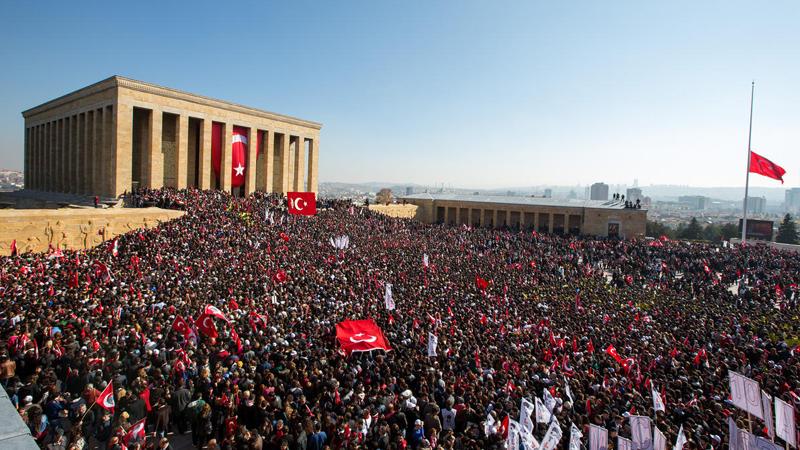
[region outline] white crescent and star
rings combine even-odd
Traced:
[[[349,338],[350,341],[354,343],[360,343],[364,342],[369,343],[375,342],[377,340],[377,336],[369,335],[365,333],[357,333],[355,334]],[[361,338],[362,336],[366,336],[366,338]]]
[[[235,175],[236,176],[243,176],[244,174],[245,167],[240,163],[239,164],[237,167],[234,167]]]
[[[296,197],[292,202],[292,206],[294,210],[295,209],[299,211],[302,211],[307,204],[307,202],[300,197]],[[300,205],[301,200],[302,202],[302,208]]]

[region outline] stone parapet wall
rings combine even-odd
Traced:
[[[92,248],[106,240],[133,230],[153,227],[163,222],[183,216],[186,212],[156,208],[121,208],[99,209],[90,208],[72,209],[30,209],[24,210],[14,209],[0,210],[0,255],[9,255],[12,241],[16,240],[19,253],[30,251],[35,252],[43,252],[48,250],[50,246],[76,250]]]

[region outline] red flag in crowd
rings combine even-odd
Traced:
[[[228,318],[224,315],[224,313],[216,307],[212,305],[208,305],[205,307],[204,314],[207,315],[215,317],[216,317],[223,320],[227,322],[229,322]]]
[[[782,168],[768,159],[751,151],[750,154],[750,158],[749,171],[752,173],[756,173],[773,179],[780,180],[783,185],[784,181],[782,177],[787,172]]]
[[[148,413],[152,411],[152,408],[150,400],[150,390],[149,386],[140,394],[140,398],[145,401],[144,402]]]
[[[289,214],[310,216],[316,214],[316,207],[315,192],[287,192],[288,210]]]
[[[10,252],[11,256],[17,256],[18,252],[15,238],[14,240],[12,240],[10,247]]]
[[[613,345],[609,344],[607,348],[606,349],[606,353],[616,360],[615,361],[624,366],[625,364],[625,359],[620,356],[617,351]]]
[[[204,334],[209,337],[214,338],[218,337],[218,333],[216,328],[213,322],[212,316],[204,313],[195,320],[195,324],[198,330]]]
[[[185,339],[189,339],[190,337],[194,336],[194,333],[186,320],[182,316],[178,315],[175,319],[172,325],[172,329],[177,332],[181,333]]]
[[[484,291],[488,288],[488,281],[484,279],[477,275],[476,276],[475,281],[477,289]]]
[[[287,274],[286,273],[283,269],[279,269],[273,276],[273,281],[277,283],[281,283],[285,282],[287,278]]]
[[[262,327],[266,328],[267,324],[267,317],[258,313],[252,310],[249,314],[250,318],[249,320],[250,324],[255,332],[257,328],[256,325],[260,323]]]
[[[243,348],[240,337],[233,327],[231,327],[230,335],[236,345],[238,354],[242,354]]]
[[[114,414],[115,405],[113,387],[111,380],[104,390],[100,394],[97,398],[96,403],[104,409]]]
[[[364,320],[354,320],[344,321],[336,325],[336,336],[342,348],[348,356],[353,352],[361,352],[379,349],[386,351],[392,350],[381,330],[372,319],[366,319]]]
[[[239,308],[239,306],[235,299],[231,298],[229,301],[229,305],[232,310],[238,310]]]
[[[133,424],[129,430],[126,434],[124,438],[124,443],[127,447],[131,441],[139,441],[144,439],[146,435],[145,428],[145,418],[142,419]]]
[[[588,343],[587,346],[587,351],[589,354],[593,354],[595,350],[592,339],[590,338]]]
[[[694,359],[694,364],[696,365],[700,365],[701,361],[701,359],[707,359],[707,353],[705,349],[706,348],[700,348],[700,349],[697,353]]]

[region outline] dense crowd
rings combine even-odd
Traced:
[[[761,436],[763,424],[730,405],[727,370],[735,370],[759,382],[763,390],[799,407],[800,381],[798,295],[800,255],[757,246],[731,248],[668,240],[617,240],[552,236],[530,232],[426,224],[383,216],[338,200],[322,203],[315,217],[289,216],[279,196],[260,194],[238,199],[217,191],[139,191],[131,205],[154,204],[185,208],[187,215],[151,229],[134,231],[91,251],[20,255],[0,258],[0,381],[40,446],[51,448],[169,448],[189,439],[199,449],[504,449],[502,430],[485,423],[519,416],[520,400],[549,393],[556,401],[552,412],[565,431],[558,448],[567,448],[572,422],[586,435],[589,423],[607,427],[612,449],[617,434],[630,438],[629,414],[650,416],[672,446],[681,425],[688,440],[687,449],[727,449],[728,415]],[[343,320],[373,318],[382,329],[393,350],[344,355],[336,340],[335,325]],[[217,338],[196,328],[186,335],[173,326],[178,318],[192,324],[211,304],[226,319],[214,318]],[[113,385],[115,408],[112,412],[94,403],[109,382]],[[662,393],[667,411],[654,413],[651,387]],[[146,439],[129,438],[132,426],[144,418]],[[396,310],[386,310],[384,285],[391,282]],[[427,356],[429,333],[438,336],[438,356]],[[347,248],[333,248],[330,237],[348,236]],[[540,440],[548,424],[538,424],[535,433]],[[609,355],[611,345],[623,361]]]

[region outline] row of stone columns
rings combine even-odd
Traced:
[[[479,226],[486,227],[490,223],[497,228],[503,218],[506,225],[512,226],[512,213],[516,211],[519,215],[519,221],[517,226],[521,229],[528,226],[538,231],[540,227],[540,222],[546,221],[549,234],[554,231],[555,220],[555,216],[563,216],[563,227],[566,232],[570,229],[571,218],[577,219],[578,226],[582,228],[582,219],[580,215],[574,214],[551,212],[519,211],[491,209],[485,208],[464,208],[443,206],[444,210],[444,215],[443,219],[444,223],[454,223],[458,225],[466,224],[470,226],[474,224],[473,219],[473,211],[478,211],[479,222]],[[455,213],[455,218],[450,218],[450,209],[454,209]],[[531,223],[526,223],[526,215],[532,218]]]
[[[245,195],[257,190],[283,193],[295,190],[318,192],[318,140],[277,130],[260,129],[255,126],[240,125],[248,128],[247,167],[245,174]],[[149,116],[147,147],[143,149],[142,185],[156,189],[166,184],[179,189],[187,188],[187,180],[189,145],[189,115],[177,114],[174,174],[164,180],[164,154],[162,150],[163,111],[152,109]],[[235,124],[231,122],[216,122],[222,124],[222,139],[219,183],[213,187],[213,170],[211,161],[212,127],[213,120],[197,118],[200,122],[199,141],[199,154],[196,163],[198,167],[197,187],[201,189],[216,188],[231,192],[232,132]],[[120,136],[132,134],[132,112],[126,124],[120,123]],[[309,142],[309,167],[306,168],[305,142]],[[264,137],[259,148],[263,156],[257,157],[257,141],[260,135]],[[290,144],[295,146],[293,165],[290,166]],[[263,174],[260,180],[256,176],[258,163]],[[307,187],[304,182],[307,173]]]
[[[90,108],[27,127],[25,131],[25,180],[26,188],[37,190],[78,194],[89,194],[110,195],[112,191],[112,174],[114,150],[112,139],[114,122],[112,104]]]

